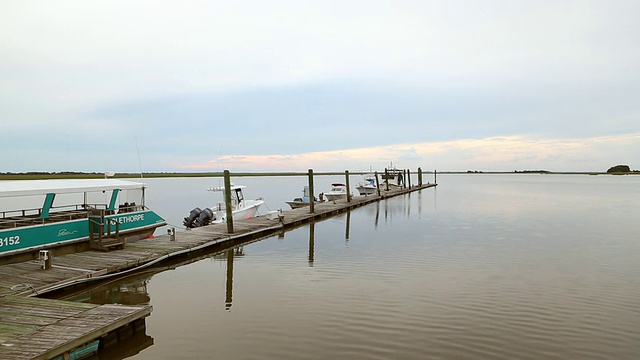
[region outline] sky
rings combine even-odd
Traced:
[[[158,1],[57,1],[4,0],[0,2],[0,139],[2,150],[0,172],[61,171],[114,172],[308,171],[381,170],[391,165],[404,169],[450,171],[603,171],[621,163],[640,170],[640,21],[640,2],[623,0],[579,1],[410,0]]]

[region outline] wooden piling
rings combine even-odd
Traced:
[[[418,186],[421,187],[422,185],[422,170],[420,166],[418,169]]]
[[[389,169],[385,168],[385,177],[386,187],[386,191],[389,191],[389,179],[388,170]]]
[[[347,170],[345,170],[345,180],[347,195],[347,202],[351,202],[350,181],[349,183],[349,171]]]
[[[225,197],[226,214],[227,232],[233,235],[233,222],[231,196],[231,187],[230,174],[228,170],[224,170]]]
[[[314,190],[313,175],[313,170],[309,168],[308,173],[309,193],[309,199],[310,203],[309,210],[310,208],[310,213],[314,213],[315,194]]]
[[[375,179],[377,191],[377,195],[380,196],[381,192],[380,191],[380,187],[378,175],[377,171],[373,174],[375,174]]]

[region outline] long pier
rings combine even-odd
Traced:
[[[42,264],[36,260],[0,266],[0,358],[23,359],[39,359],[68,358],[73,351],[81,351],[100,340],[102,346],[136,332],[144,331],[144,318],[152,312],[151,306],[96,305],[35,298],[40,295],[86,284],[93,281],[123,276],[154,265],[169,259],[184,256],[198,255],[214,246],[226,243],[243,242],[268,236],[305,224],[388,198],[436,186],[436,182],[406,187],[392,186],[380,190],[380,195],[357,196],[344,200],[316,202],[312,208],[306,207],[283,211],[275,216],[262,216],[233,222],[232,232],[227,224],[214,224],[178,232],[174,232],[126,244],[125,248],[106,252],[93,250],[57,256],[53,255],[50,268],[44,270]]]

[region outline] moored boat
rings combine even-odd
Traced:
[[[46,250],[74,245],[77,250],[85,250],[94,246],[94,241],[113,240],[112,244],[122,246],[127,242],[151,236],[157,228],[166,225],[166,220],[145,206],[145,184],[141,183],[116,179],[70,179],[66,180],[30,180],[0,181],[0,262],[12,262],[8,259],[25,253],[25,258],[35,254],[40,250]]]
[[[293,209],[310,205],[309,186],[304,186],[303,191],[303,197],[294,198],[294,200],[285,202]],[[314,201],[318,201],[317,200],[314,196]]]
[[[248,200],[244,198],[243,189],[247,187],[243,185],[237,185],[231,184],[231,204],[232,220],[239,220],[255,217],[259,207],[265,202],[261,197],[253,200]],[[213,206],[202,209],[197,207],[192,210],[188,216],[184,218],[183,225],[188,228],[198,227],[215,223],[221,223],[226,221],[226,207],[225,202],[219,202]],[[225,186],[208,188],[207,191],[218,192],[224,193]]]
[[[333,183],[332,182],[330,191],[324,193],[324,195],[327,199],[329,201],[333,201],[337,200],[346,199],[347,197],[347,192],[346,185],[343,183]]]
[[[396,166],[391,162],[388,168],[386,168],[384,173],[381,174],[381,178],[384,180],[394,180],[398,181],[402,176],[402,170],[396,168]]]
[[[373,195],[377,193],[377,189],[376,180],[374,175],[369,174],[364,177],[364,181],[361,182],[356,185],[356,188],[360,195]]]

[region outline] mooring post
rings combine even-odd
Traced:
[[[347,202],[351,202],[350,181],[349,183],[349,171],[347,170],[345,170],[345,179],[347,195]]]
[[[434,170],[434,184],[437,184],[437,170]]]
[[[418,186],[421,187],[422,187],[422,171],[420,167],[418,169]]]
[[[233,223],[231,197],[231,187],[230,174],[228,170],[224,170],[225,197],[226,216],[227,228],[227,232],[231,234],[233,233]]]
[[[386,191],[389,191],[389,179],[388,170],[389,169],[385,168],[385,177],[386,187]]]
[[[379,196],[381,195],[379,182],[378,178],[378,174],[377,171],[373,174],[375,174],[375,179],[377,191],[377,195]]]
[[[308,172],[309,192],[309,198],[310,204],[309,209],[310,207],[310,213],[314,213],[314,204],[315,196],[313,180],[313,170],[309,168]]]
[[[408,187],[411,188],[411,174],[410,169],[407,169],[407,175]]]

